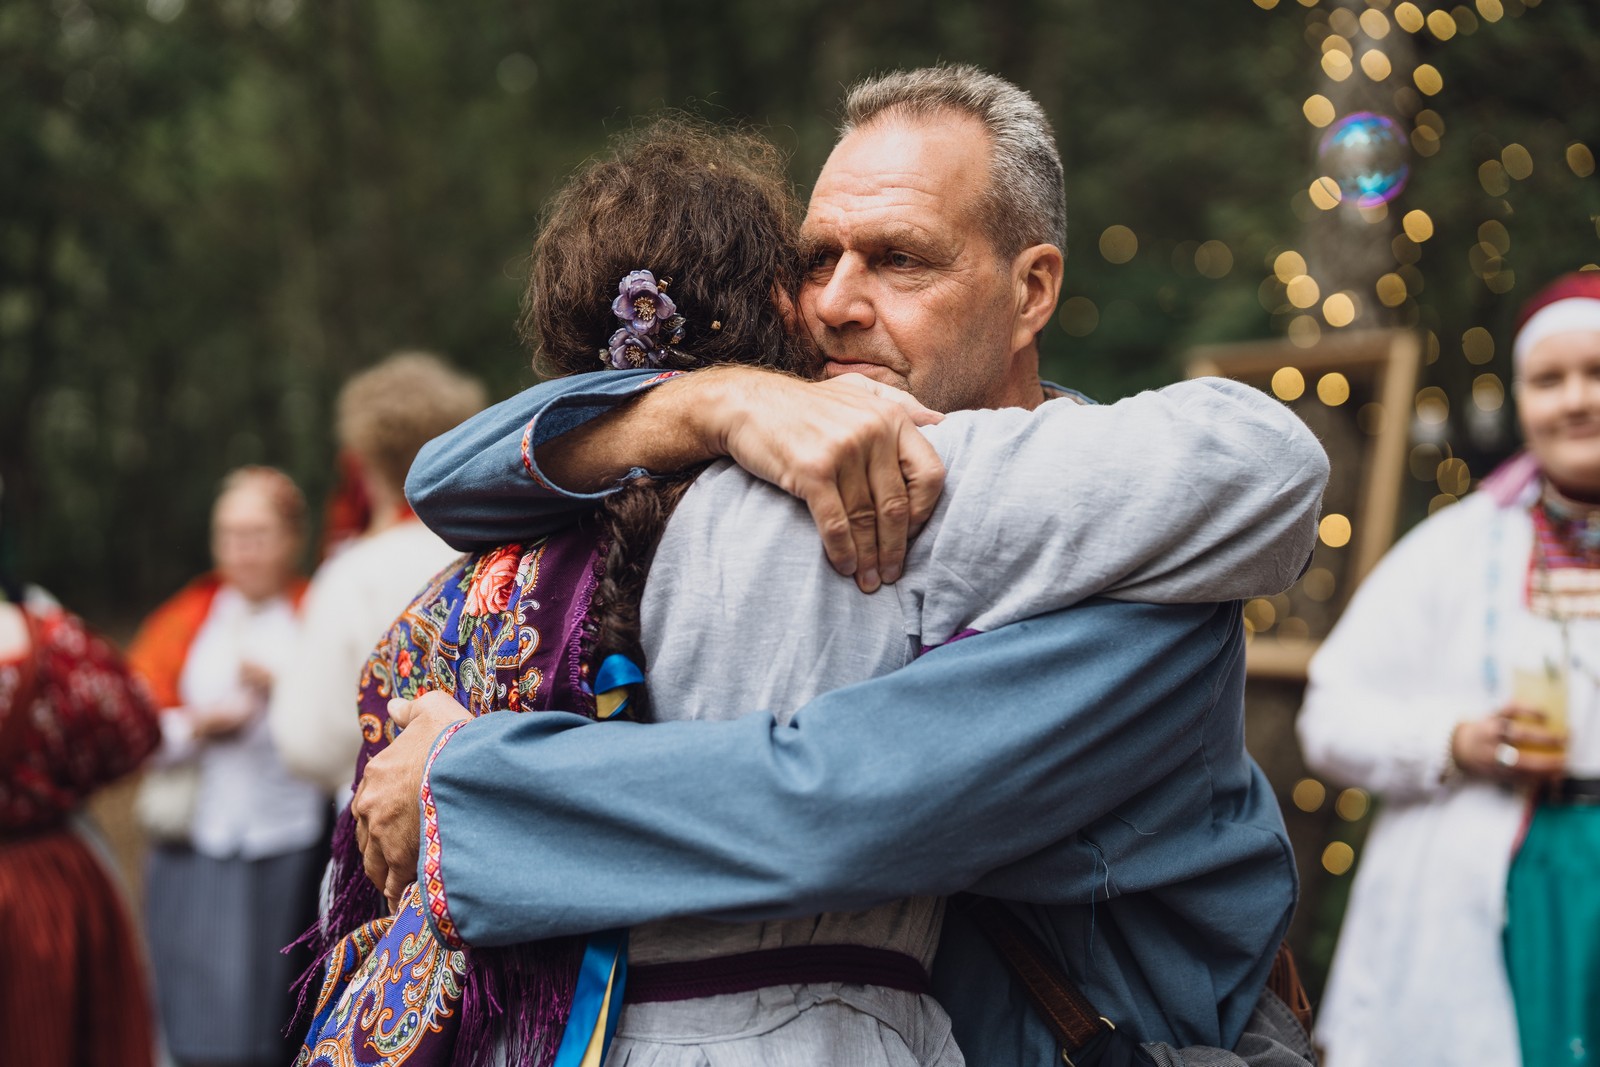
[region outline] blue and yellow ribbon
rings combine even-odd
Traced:
[[[569,1017],[552,1067],[602,1067],[622,1011],[627,967],[628,932],[625,928],[592,934],[586,945]]]
[[[631,704],[632,686],[644,683],[645,677],[638,665],[625,655],[615,654],[609,656],[601,663],[593,684],[598,719],[605,721],[627,714]]]

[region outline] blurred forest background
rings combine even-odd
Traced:
[[[1600,2],[1591,0],[1239,0],[1112,4],[1099,0],[996,0],[919,5],[859,0],[681,0],[671,5],[494,0],[0,0],[0,563],[48,588],[111,635],[123,638],[157,601],[207,566],[207,515],[221,474],[244,462],[282,465],[320,502],[335,481],[331,404],[343,379],[399,347],[433,348],[484,378],[499,399],[535,380],[512,329],[541,205],[572,169],[634,120],[668,106],[761,128],[786,149],[802,196],[828,153],[841,89],[870,72],[943,60],[975,62],[1032,90],[1055,121],[1068,172],[1069,242],[1062,311],[1043,339],[1047,375],[1108,400],[1181,377],[1192,346],[1277,337],[1304,349],[1345,331],[1393,325],[1417,330],[1426,362],[1415,399],[1402,526],[1453,500],[1516,446],[1508,339],[1517,305],[1552,275],[1599,264]],[[1315,990],[1328,957],[1369,803],[1360,789],[1333,796],[1300,767],[1290,731],[1298,684],[1251,692],[1251,744],[1276,782],[1300,856],[1304,894],[1295,938]],[[1348,192],[1352,158],[1321,146],[1343,118],[1367,109],[1393,120],[1388,203],[1359,205]]]
[[[1600,259],[1600,204],[1588,145],[1600,145],[1600,5],[1584,0],[1479,0],[1474,6],[1319,0],[1112,4],[1090,0],[1017,0],[921,5],[831,0],[683,0],[671,5],[498,0],[0,0],[0,466],[10,538],[1,548],[23,572],[116,633],[206,563],[206,515],[220,474],[246,461],[282,464],[317,502],[332,483],[331,400],[344,377],[399,346],[434,348],[483,376],[499,398],[534,380],[512,330],[527,252],[545,197],[616,129],[665,106],[760,126],[789,151],[802,195],[828,152],[841,87],[872,70],[949,60],[978,62],[1032,90],[1056,121],[1067,166],[1070,220],[1066,304],[1044,343],[1049,375],[1109,399],[1178,377],[1189,345],[1281,335],[1298,319],[1338,329],[1323,309],[1287,299],[1281,253],[1318,239],[1316,93],[1345,111],[1350,90],[1373,94],[1411,139],[1411,183],[1377,227],[1405,286],[1396,297],[1357,296],[1354,326],[1399,323],[1430,331],[1428,381],[1448,394],[1450,434],[1464,436],[1474,380],[1510,366],[1507,351],[1462,355],[1462,335],[1475,326],[1504,339],[1517,302],[1548,276]],[[1510,448],[1508,407],[1479,414],[1472,473]],[[1429,238],[1403,243],[1398,219],[1419,207],[1430,217]],[[1374,45],[1391,53],[1381,71],[1338,61]],[[1412,73],[1426,63],[1438,85]]]

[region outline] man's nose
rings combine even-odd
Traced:
[[[854,327],[868,330],[875,322],[875,313],[870,290],[870,273],[863,257],[853,253],[847,253],[839,258],[828,278],[816,295],[814,306],[818,321],[830,328]]]

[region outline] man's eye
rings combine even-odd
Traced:
[[[832,269],[837,261],[837,252],[820,250],[809,254],[807,261],[807,270],[812,273],[825,272]]]
[[[912,267],[916,261],[914,257],[904,252],[892,251],[887,254],[885,258],[886,262],[891,266],[897,269],[906,269]]]

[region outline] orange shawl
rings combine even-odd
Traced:
[[[179,706],[178,682],[192,643],[208,615],[213,601],[221,585],[219,577],[213,572],[193,580],[152,612],[135,636],[127,651],[128,664],[148,687],[155,706],[162,709]],[[286,590],[294,606],[298,609],[308,584],[304,578],[296,577]]]

